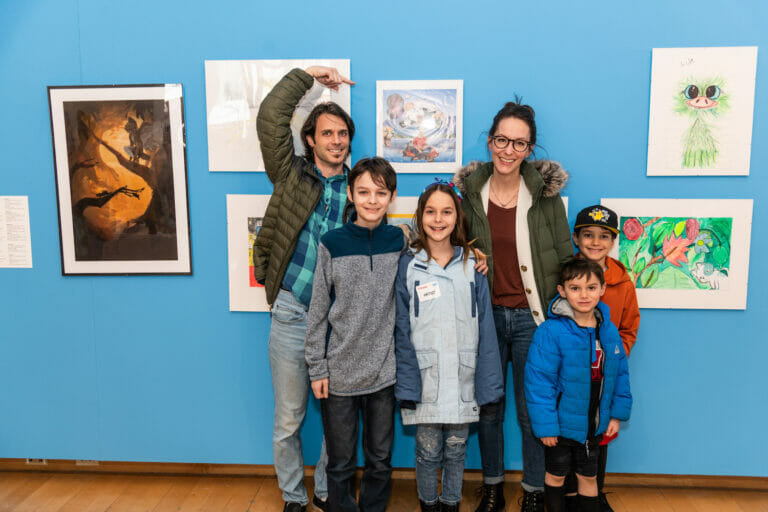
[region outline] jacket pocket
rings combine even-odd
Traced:
[[[416,351],[421,376],[422,388],[422,392],[421,403],[433,403],[437,401],[439,386],[439,377],[438,356],[437,352],[433,351]]]
[[[475,371],[477,355],[475,351],[459,351],[459,381],[461,400],[464,402],[471,402],[475,401]]]

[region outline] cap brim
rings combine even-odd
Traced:
[[[580,228],[583,227],[590,227],[592,226],[599,227],[607,229],[615,234],[619,234],[619,230],[616,228],[611,227],[603,224],[591,223],[584,223],[582,224],[574,225],[574,229]]]

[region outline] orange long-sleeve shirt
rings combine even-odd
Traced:
[[[610,319],[618,329],[627,355],[628,357],[636,339],[640,321],[640,316],[635,287],[623,265],[615,259],[607,256],[606,261],[607,268],[605,272],[606,290],[601,300],[610,307]]]

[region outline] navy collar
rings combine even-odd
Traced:
[[[354,223],[357,218],[357,213],[354,209],[345,225],[351,234],[357,238],[362,238],[367,239],[375,235],[386,227],[386,215],[376,228],[371,229],[360,226]]]

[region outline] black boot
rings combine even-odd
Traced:
[[[545,493],[541,491],[531,492],[523,490],[523,495],[520,500],[521,504],[521,512],[545,512]]]
[[[482,489],[482,499],[475,512],[503,512],[505,507],[505,502],[503,492],[503,482],[496,484],[483,484]]]
[[[565,495],[565,512],[580,512],[579,504],[577,495]]]
[[[600,511],[603,512],[614,512],[608,501],[605,493],[601,492],[599,493]]]
[[[565,490],[564,486],[550,486],[545,484],[544,500],[546,504],[546,508],[547,512],[566,512],[566,507]]]
[[[590,497],[578,495],[580,510],[583,512],[600,512],[600,501],[598,496]]]
[[[459,506],[458,502],[457,504],[450,505],[440,502],[440,512],[458,512],[459,510]]]
[[[421,512],[440,512],[441,508],[441,505],[439,501],[436,502],[432,504],[428,504],[420,500],[419,503],[420,501]]]

